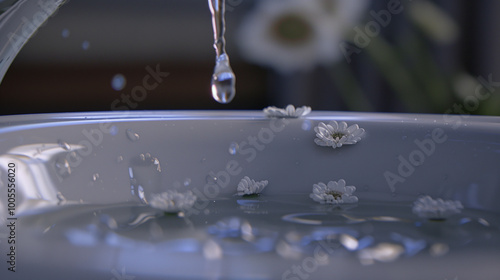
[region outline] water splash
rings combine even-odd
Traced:
[[[229,61],[229,58],[225,50],[225,40],[224,36],[225,30],[225,0],[210,0],[208,1],[212,17],[212,21],[214,36],[214,47],[216,51],[216,65],[212,77],[211,84],[212,96],[217,102],[225,104],[231,102],[235,95],[235,86],[236,78],[234,73],[231,68]]]

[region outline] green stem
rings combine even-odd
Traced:
[[[389,84],[394,90],[396,94],[410,112],[428,112],[429,109],[421,93],[418,89],[417,85],[410,73],[402,63],[394,48],[380,36],[372,38],[370,45],[364,49],[370,56]]]

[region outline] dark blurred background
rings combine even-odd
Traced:
[[[314,110],[443,113],[465,102],[470,102],[481,76],[484,80],[500,81],[500,17],[500,0],[438,0],[434,1],[400,0],[401,13],[392,14],[390,19],[376,29],[374,14],[381,15],[396,0],[373,0],[352,14],[352,21],[343,25],[342,38],[332,38],[331,47],[337,53],[315,57],[317,64],[292,71],[285,71],[271,64],[264,64],[242,48],[242,25],[250,17],[259,20],[259,0],[227,0],[227,48],[233,69],[237,76],[237,94],[232,103],[224,105],[213,100],[210,91],[210,81],[215,58],[210,14],[206,0],[70,0],[31,38],[14,61],[0,86],[0,114],[88,111],[110,111],[114,101],[130,94],[135,87],[142,85],[148,66],[170,74],[131,109],[136,110],[207,109],[261,109],[269,105],[284,106],[291,103],[297,106],[310,105]],[[277,24],[271,25],[271,29],[281,28],[294,39],[310,39],[305,32],[310,31],[306,25],[274,11]],[[467,114],[500,115],[500,100],[494,84],[490,88],[491,96],[477,104],[469,103]],[[369,45],[356,44],[357,29],[368,35]],[[349,11],[331,12],[332,17],[340,15],[350,16]],[[326,5],[335,5],[335,0],[314,0]],[[349,60],[340,50],[350,50]],[[328,23],[315,23],[318,27]]]

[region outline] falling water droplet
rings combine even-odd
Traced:
[[[235,83],[236,79],[235,75],[230,66],[228,58],[226,54],[223,54],[217,58],[216,65],[212,76],[211,87],[213,98],[218,102],[224,104],[230,103],[234,97],[236,92],[235,87]]]
[[[407,138],[407,136],[405,134],[403,137],[402,135],[402,140],[406,140]]]
[[[112,88],[117,91],[120,91],[124,89],[126,85],[126,81],[127,83],[125,76],[122,74],[117,74],[113,76],[111,83]]]
[[[235,155],[239,148],[239,146],[236,142],[232,142],[229,147],[229,152],[231,155]]]
[[[230,66],[228,57],[225,50],[225,40],[224,36],[225,30],[225,0],[208,0],[208,2],[212,16],[214,39],[214,47],[216,51],[216,65],[213,73],[211,86],[213,98],[218,102],[225,104],[231,102],[235,95],[235,85],[236,77]]]
[[[64,141],[60,140],[59,139],[58,144],[58,145],[63,149],[67,151],[69,151],[71,148],[69,144]]]
[[[127,129],[126,132],[126,134],[129,140],[131,140],[133,142],[138,141],[140,137],[139,134],[130,129]]]
[[[68,161],[65,157],[62,157],[55,161],[55,168],[58,175],[64,178],[69,176],[71,173],[71,169],[70,165]]]
[[[100,178],[100,174],[98,173],[94,173],[92,177],[93,181],[95,182]]]

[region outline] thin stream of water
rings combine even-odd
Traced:
[[[224,36],[225,30],[225,0],[210,0],[208,1],[212,17],[212,21],[214,36],[214,47],[216,51],[216,63],[212,77],[211,84],[211,88],[213,97],[217,102],[225,104],[231,102],[235,95],[235,87],[236,77],[230,65],[228,56],[225,49],[225,40]]]

